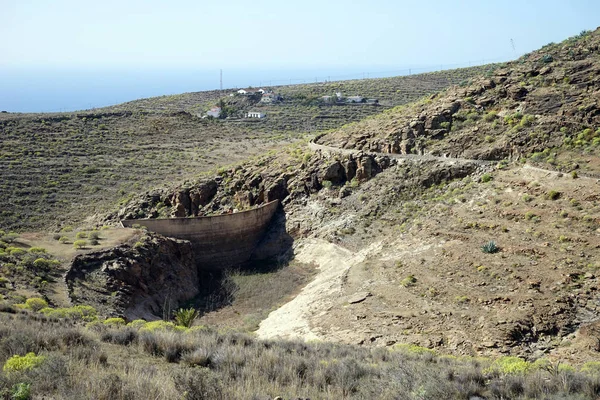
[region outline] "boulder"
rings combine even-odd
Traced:
[[[321,181],[329,181],[335,184],[340,184],[346,181],[346,173],[344,168],[339,161],[335,161],[335,162],[327,166],[321,174]]]
[[[274,200],[278,200],[283,201],[289,194],[287,187],[287,182],[284,177],[277,178],[277,180],[267,187],[266,192],[266,199],[268,203]]]

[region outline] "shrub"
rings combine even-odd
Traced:
[[[417,281],[417,280],[413,275],[409,275],[400,282],[401,285],[405,287],[409,287],[414,285]]]
[[[481,246],[481,250],[485,253],[491,254],[496,253],[501,249],[496,245],[497,244],[493,241],[490,241]]]
[[[73,247],[76,249],[82,249],[86,247],[87,243],[87,241],[85,240],[77,240],[73,243]]]
[[[31,398],[31,384],[22,382],[14,385],[12,389],[11,398],[13,400],[27,400]]]
[[[507,375],[508,374],[521,374],[525,373],[529,371],[531,367],[530,363],[518,357],[510,356],[506,357],[502,357],[494,361],[490,367],[483,372],[496,372]]]
[[[47,253],[47,250],[45,248],[39,247],[31,247],[29,250],[30,253],[35,254],[42,254]]]
[[[325,180],[322,183],[323,187],[327,189],[330,189],[332,186],[333,185],[331,181]]]
[[[44,308],[48,307],[48,302],[41,298],[30,298],[25,301],[25,307],[34,311],[39,311]]]
[[[9,233],[1,235],[0,240],[7,243],[11,243],[15,241],[19,236],[17,233],[12,232],[10,233]]]
[[[50,270],[51,268],[56,266],[60,264],[60,262],[56,260],[52,260],[44,258],[38,258],[33,262],[33,266],[37,269],[44,270]]]
[[[9,254],[14,257],[20,257],[26,254],[26,251],[20,248],[16,248],[13,247],[9,248],[6,249],[8,250],[10,249]]]
[[[88,236],[90,240],[91,239],[99,239],[100,235],[100,233],[99,232],[94,230],[95,231],[90,232]]]
[[[84,239],[88,237],[88,236],[87,232],[81,231],[76,234],[76,239]]]
[[[58,240],[60,244],[65,244],[69,242],[69,238],[65,236],[61,236]]]
[[[191,327],[194,321],[198,316],[198,311],[193,308],[183,309],[181,308],[174,312],[174,317],[176,325],[181,326],[188,328]]]
[[[35,353],[31,352],[23,356],[15,355],[8,359],[5,363],[3,367],[3,371],[7,373],[16,372],[27,371],[39,366],[44,362],[45,358],[44,356],[36,356]]]
[[[97,320],[97,310],[91,306],[83,305],[79,305],[74,307],[66,308],[53,308],[47,307],[40,310],[40,312],[50,318],[64,319],[68,319],[81,320],[91,322]]]
[[[110,326],[122,326],[126,325],[126,321],[122,318],[118,317],[113,317],[115,318],[109,318],[103,321],[104,324]]]
[[[128,323],[127,326],[130,327],[137,329],[141,328],[145,326],[147,322],[145,320],[141,319],[137,319]]]
[[[493,179],[491,175],[487,173],[486,173],[482,175],[480,179],[481,182],[485,183],[489,182]]]
[[[185,330],[185,328],[179,327],[181,329],[176,329],[178,328],[173,322],[169,322],[161,320],[159,320],[155,321],[148,322],[139,330],[141,331],[152,332],[158,330]]]
[[[560,197],[562,193],[558,191],[552,190],[546,194],[546,197],[550,200],[556,200]]]

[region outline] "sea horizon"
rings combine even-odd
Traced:
[[[16,68],[0,67],[0,111],[19,113],[72,112],[104,107],[144,98],[193,92],[216,90],[220,88],[220,68],[166,68],[160,69],[116,68]],[[398,76],[480,65],[498,60],[482,60],[476,63],[451,64],[435,66],[413,66],[409,67],[379,66],[336,67],[330,68],[291,68],[269,69],[262,68],[234,69],[223,69],[223,90],[246,87],[277,86],[295,84]]]

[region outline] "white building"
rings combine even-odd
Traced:
[[[256,111],[250,111],[246,114],[246,118],[256,118],[261,119],[265,117],[267,115],[263,113]]]
[[[265,104],[269,104],[276,103],[280,101],[281,101],[281,96],[277,94],[273,93],[264,93],[261,98],[260,102]]]
[[[214,106],[216,107],[212,107],[207,113],[207,116],[210,116],[215,118],[219,118],[221,114],[221,107],[220,107]]]
[[[363,101],[363,97],[359,96],[351,96],[346,99],[347,103],[362,103]]]

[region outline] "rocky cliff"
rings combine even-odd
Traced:
[[[136,242],[125,244],[106,250],[79,255],[73,261],[71,267],[66,276],[66,282],[72,303],[92,305],[106,315],[122,316],[131,319],[142,318],[151,320],[167,316],[183,302],[191,299],[199,293],[200,280],[198,270],[195,263],[191,244],[186,241],[172,239],[149,233],[145,235]]]

